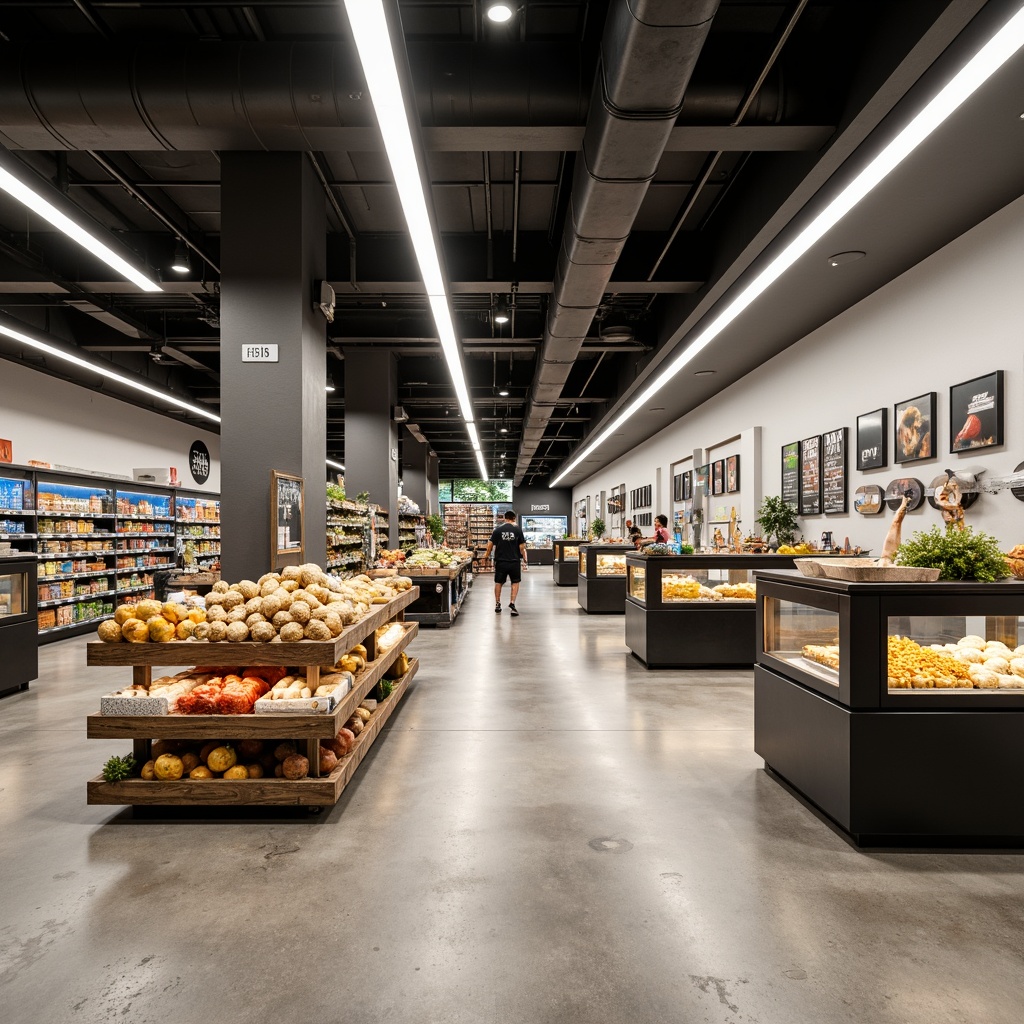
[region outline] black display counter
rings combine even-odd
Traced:
[[[418,570],[414,567],[401,567],[401,574],[410,578],[419,590],[419,597],[405,609],[405,619],[425,625],[448,628],[455,623],[472,581],[472,560],[468,559],[448,569]]]
[[[555,539],[553,543],[553,578],[556,585],[577,587],[580,567],[579,556],[579,547],[587,542],[578,539]]]
[[[38,677],[37,569],[37,560],[34,554],[28,553],[27,557],[0,557],[0,649],[3,653],[3,661],[0,667],[0,697],[27,689],[30,681]]]
[[[527,557],[529,565],[548,566],[554,564],[554,555],[552,547],[527,547]]]
[[[623,614],[625,610],[626,582],[626,554],[636,550],[632,544],[602,544],[588,543],[579,547],[578,566],[578,602],[587,614]]]
[[[856,583],[803,577],[796,573],[758,572],[757,661],[755,668],[755,748],[767,768],[860,846],[951,846],[1024,845],[1024,806],[1017,782],[1024,774],[1024,657],[1024,583]]]
[[[754,665],[756,648],[755,627],[756,607],[753,572],[757,568],[792,569],[793,556],[749,554],[646,555],[632,551],[626,556],[627,576],[625,639],[627,647],[647,668]]]

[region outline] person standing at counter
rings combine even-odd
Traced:
[[[485,551],[484,559],[489,558],[493,548],[494,552],[495,582],[495,613],[501,613],[501,594],[504,583],[508,580],[511,585],[509,608],[511,615],[516,618],[519,614],[515,604],[521,580],[520,562],[524,571],[527,567],[526,542],[522,529],[517,525],[515,511],[509,510],[504,515],[504,522],[493,530]]]
[[[668,528],[668,518],[663,514],[659,514],[655,519],[655,529],[653,537],[649,538],[641,538],[642,543],[670,544],[670,536]]]

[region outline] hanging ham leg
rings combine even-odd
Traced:
[[[899,507],[896,511],[883,545],[881,556],[877,564],[881,566],[893,566],[893,559],[901,543],[901,528],[909,503],[909,496],[905,494]]]

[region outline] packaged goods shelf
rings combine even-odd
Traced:
[[[37,607],[51,607],[88,600],[92,600],[114,595],[123,591],[108,590],[106,591],[89,593],[61,598],[52,600],[41,600],[37,602]]]

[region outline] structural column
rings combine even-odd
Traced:
[[[430,445],[425,441],[420,441],[407,430],[402,430],[402,472],[403,494],[418,505],[424,516],[429,514],[427,495],[427,464]]]
[[[310,561],[323,565],[326,558],[326,322],[313,302],[314,282],[324,279],[326,268],[325,195],[303,153],[224,152],[221,157],[221,335],[222,575],[230,581],[258,578],[271,567],[271,539],[277,532],[276,513],[272,511],[271,470],[299,477],[304,481],[303,556],[285,557],[282,562]],[[246,346],[277,346],[276,361],[242,361],[269,355]]]
[[[440,510],[438,497],[439,491],[439,460],[436,453],[428,452],[426,493],[427,503],[425,510],[426,514],[440,514]]]
[[[350,498],[366,491],[370,501],[389,510],[389,547],[398,547],[397,495],[399,470],[397,425],[393,420],[393,411],[397,398],[397,359],[393,352],[383,350],[346,349],[344,355],[345,393],[345,467],[346,493]]]

